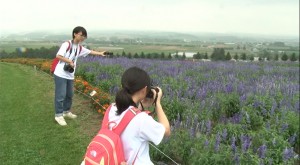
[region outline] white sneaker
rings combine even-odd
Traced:
[[[73,119],[77,118],[77,115],[74,114],[70,112],[66,112],[68,113],[63,113],[63,117],[67,117]]]
[[[55,117],[55,119],[59,125],[64,126],[68,125],[67,124],[65,121],[64,117],[62,116],[58,116],[60,117]]]

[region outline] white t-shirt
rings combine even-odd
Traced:
[[[149,146],[148,141],[153,142],[156,146],[162,141],[165,132],[165,128],[162,124],[155,121],[152,117],[147,114],[142,112],[136,115],[127,126],[121,135],[121,139],[123,144],[124,154],[127,164],[132,164],[136,156],[135,165],[154,165],[150,159],[149,152]],[[131,107],[126,110],[120,115],[116,115],[117,109],[115,103],[111,108],[109,115],[109,121],[113,121],[118,124],[125,114]],[[112,127],[115,125],[109,125]]]
[[[70,49],[72,49],[72,53],[70,54],[71,51],[69,49],[66,53],[67,47],[68,49],[69,44],[68,42],[64,42],[61,46],[57,53],[58,55],[62,55],[64,57],[69,59],[73,59],[75,67],[74,68],[74,72],[72,73],[69,72],[64,70],[63,67],[64,69],[65,62],[61,61],[59,61],[55,69],[54,74],[59,77],[72,80],[74,79],[74,75],[76,68],[76,64],[78,57],[84,56],[84,57],[88,55],[91,51],[92,50],[86,49],[86,48],[82,46],[82,49],[79,55],[79,48],[80,50],[79,44],[74,44],[70,41],[69,41],[71,45],[70,44]],[[75,58],[75,54],[76,52],[76,56]]]

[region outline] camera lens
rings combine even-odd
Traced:
[[[74,68],[72,68],[71,65],[68,71],[71,73],[75,72],[74,71]]]
[[[149,98],[153,98],[154,93],[152,93],[154,92],[150,90],[147,94],[146,97]]]
[[[69,73],[73,73],[74,72],[74,68],[69,65],[70,64],[65,64],[63,69],[66,71],[71,72]]]
[[[113,55],[113,52],[109,52],[108,51],[104,52],[104,55]]]
[[[151,87],[150,91],[147,93],[146,97],[149,98],[153,98],[154,94],[152,90],[153,89],[156,91],[156,95],[159,91],[159,89],[155,87]],[[157,95],[156,96],[157,98]]]

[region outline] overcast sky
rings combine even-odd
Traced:
[[[49,30],[55,32],[62,30],[67,30],[71,31],[77,25],[84,26],[88,31],[95,30],[129,30],[187,32],[205,32],[228,33],[242,33],[272,35],[276,35],[299,36],[299,0],[0,0],[0,35],[4,35],[8,33],[15,32],[21,33],[31,31],[38,31]]]

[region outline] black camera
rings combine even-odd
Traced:
[[[104,55],[113,55],[113,52],[110,52],[106,51],[105,50]]]
[[[154,89],[156,91],[156,95],[153,103],[156,103],[157,97],[158,99],[158,95],[159,89],[156,87],[150,87],[150,90],[146,95],[146,98],[151,98],[152,99],[154,95],[153,91],[151,89]]]
[[[71,72],[69,73],[73,73],[74,72],[74,68],[70,65],[69,64],[65,64],[63,69],[66,71]]]
[[[155,102],[157,98],[157,94],[159,91],[159,89],[155,87],[150,87],[150,90],[147,94],[146,97],[152,99],[154,94],[152,90],[151,89],[154,89],[156,91]]]

